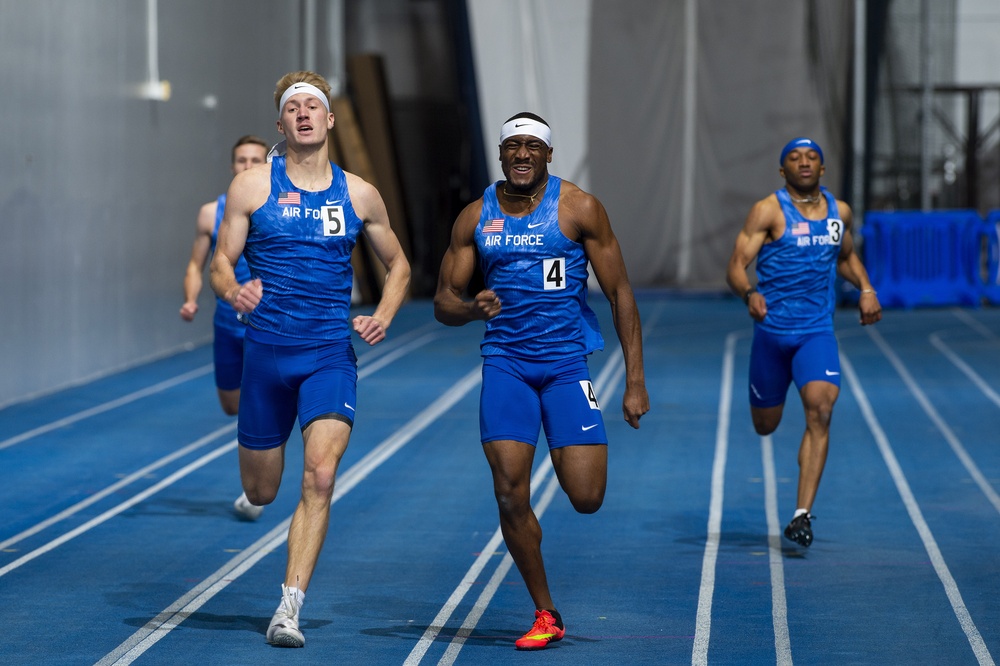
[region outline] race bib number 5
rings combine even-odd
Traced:
[[[343,211],[343,206],[321,206],[321,216],[323,223],[323,228],[324,236],[346,236],[346,224]]]

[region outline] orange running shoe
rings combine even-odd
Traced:
[[[557,627],[555,619],[549,611],[543,610],[535,610],[535,621],[531,629],[523,636],[515,642],[515,647],[520,650],[535,650],[545,648],[549,643],[561,640],[565,634],[565,629]]]

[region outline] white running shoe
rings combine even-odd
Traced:
[[[247,520],[254,521],[258,519],[265,508],[250,503],[245,493],[242,493],[234,502],[233,506],[236,512],[242,517]]]
[[[299,605],[292,589],[282,584],[282,600],[271,621],[266,634],[267,642],[275,646],[298,648],[304,647],[304,637],[298,627]]]

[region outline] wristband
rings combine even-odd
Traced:
[[[751,294],[757,292],[756,287],[750,287],[744,294],[743,298],[745,305],[749,306],[749,299]]]
[[[873,289],[869,288],[867,289],[863,289],[861,290],[861,294],[870,293],[874,295],[878,293]]]

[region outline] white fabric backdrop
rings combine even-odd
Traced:
[[[485,149],[492,180],[502,179],[498,149],[500,127],[507,118],[521,111],[532,111],[544,118],[553,130],[553,162],[550,166],[552,173],[588,189],[587,154],[587,99],[591,0],[503,0],[468,0]]]
[[[776,160],[782,146],[793,136],[810,135],[824,147],[827,171],[824,184],[839,195],[844,162],[843,137],[850,70],[852,4],[796,0],[617,0],[551,0],[546,2],[469,0],[487,155],[495,178],[501,178],[495,159],[498,129],[503,120],[519,110],[535,110],[553,125],[555,151],[552,171],[593,192],[606,204],[635,286],[675,286],[698,289],[724,290],[724,267],[737,232],[753,202],[782,185]]]

